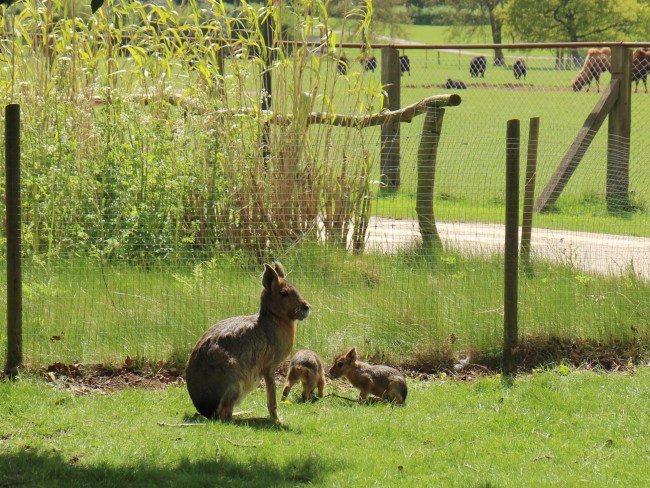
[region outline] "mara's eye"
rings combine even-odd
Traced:
[[[289,295],[288,291],[284,290],[281,290],[280,293],[280,295],[285,297]]]
[[[343,366],[343,362],[341,361],[340,360],[337,364],[338,367],[342,367]]]

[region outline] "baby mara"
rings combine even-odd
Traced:
[[[306,402],[312,397],[314,389],[318,388],[318,397],[323,398],[325,384],[324,367],[322,360],[315,352],[307,349],[303,349],[296,352],[291,360],[287,377],[281,400],[285,400],[294,384],[300,381],[303,387],[302,400]]]
[[[370,364],[357,360],[356,349],[352,348],[344,355],[338,357],[329,371],[330,376],[334,378],[346,377],[354,387],[360,390],[360,401],[365,401],[370,394],[397,404],[403,404],[407,396],[407,385],[404,375],[396,369],[388,366]]]

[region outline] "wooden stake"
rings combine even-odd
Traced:
[[[397,189],[400,185],[400,120],[390,120],[381,125],[381,180],[385,189]],[[382,82],[385,92],[384,108],[391,110],[396,110],[400,108],[400,96],[401,80],[399,54],[397,49],[390,47],[381,49],[381,70]]]
[[[520,123],[517,119],[508,121],[507,126],[506,169],[506,212],[505,235],[504,284],[504,331],[503,354],[503,371],[507,376],[515,372],[515,352],[518,342],[518,244],[519,212],[519,158],[520,136]]]
[[[612,81],[619,80],[619,96],[613,105],[609,114],[606,186],[606,197],[607,207],[610,212],[626,211],[630,209],[629,200],[629,165],[631,126],[631,50],[623,46],[612,46],[611,70],[612,74]]]
[[[442,242],[436,227],[434,212],[434,195],[435,173],[437,152],[445,109],[432,107],[426,112],[418,153],[418,175],[417,184],[416,207],[420,231],[424,247],[429,248],[442,249]]]
[[[532,270],[530,261],[531,249],[532,230],[534,199],[538,146],[540,117],[530,118],[526,173],[524,192],[524,202],[522,222],[521,249],[521,263],[523,268],[528,272]]]
[[[5,118],[6,197],[7,277],[7,355],[5,373],[10,376],[15,376],[23,361],[22,327],[22,256],[21,233],[20,150],[20,106],[16,104],[6,105]]]

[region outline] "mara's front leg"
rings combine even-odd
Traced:
[[[274,370],[270,370],[272,371],[268,371],[264,374],[265,386],[266,384],[267,405],[270,416],[278,422],[282,421],[281,420],[278,415],[277,410],[276,392],[276,388],[274,376]]]

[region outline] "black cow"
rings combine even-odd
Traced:
[[[514,64],[513,67],[513,71],[515,79],[519,80],[523,75],[524,80],[525,79],[527,75],[527,66],[524,60],[520,59],[517,59]]]
[[[444,86],[448,89],[467,89],[467,86],[463,81],[448,79],[447,80]]]
[[[399,57],[400,69],[400,74],[403,75],[406,71],[410,75],[411,73],[410,60],[408,56],[407,55],[403,55]]]
[[[375,56],[368,56],[370,57],[365,57],[360,60],[362,66],[365,71],[373,71],[378,68],[377,60]]]
[[[487,61],[485,56],[478,56],[473,58],[472,59],[470,65],[470,73],[471,77],[478,77],[479,75],[484,78],[487,67]]]
[[[349,66],[349,61],[347,57],[345,56],[341,56],[337,61],[337,69],[339,74],[343,75],[347,75],[348,70]]]

